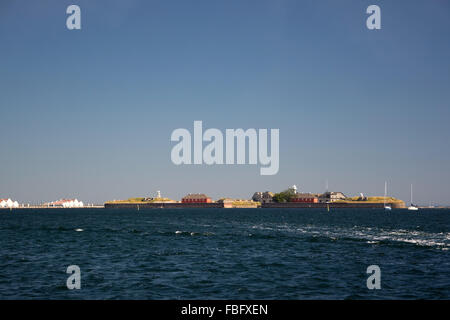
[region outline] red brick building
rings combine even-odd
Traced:
[[[319,203],[318,196],[310,193],[296,193],[294,197],[289,201],[293,202],[310,203]]]
[[[212,203],[212,199],[204,194],[189,194],[182,198],[182,203]]]

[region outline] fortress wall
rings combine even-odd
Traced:
[[[365,202],[349,203],[308,203],[288,202],[283,203],[263,203],[260,208],[327,208],[328,205],[331,208],[384,208],[384,203],[369,203]],[[393,208],[405,208],[404,202],[400,203],[394,202],[396,203],[385,203]]]
[[[134,209],[155,208],[153,209],[162,208],[224,208],[223,203],[105,203],[105,208],[127,208]]]
[[[105,208],[120,208],[139,209],[152,208],[156,209],[161,208],[230,208],[229,204],[220,203],[215,203],[105,203]],[[288,202],[283,203],[262,203],[260,208],[327,208],[328,205],[331,208],[384,208],[384,203],[369,203],[365,202],[345,203],[310,203]],[[394,209],[401,208],[406,208],[405,203],[403,202],[396,202],[392,203],[386,203]]]

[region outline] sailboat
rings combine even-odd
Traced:
[[[417,211],[418,209],[418,207],[414,206],[413,203],[413,187],[411,183],[411,191],[410,206],[409,205],[408,210],[412,210]]]
[[[390,206],[386,204],[387,194],[387,181],[385,181],[385,188],[384,203],[384,209],[387,210],[392,210],[391,206]]]

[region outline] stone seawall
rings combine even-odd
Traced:
[[[224,203],[105,203],[105,208],[121,208],[140,209],[151,208],[155,209],[162,208],[224,208]]]
[[[384,208],[384,203],[364,203],[366,202],[352,203],[303,203],[293,202],[277,203],[271,202],[273,203],[265,203],[261,204],[261,208],[327,208],[328,205],[330,209],[331,208]],[[397,202],[392,203],[385,203],[393,208],[406,208],[404,202],[399,203]]]
[[[151,208],[155,209],[162,208],[203,208],[229,208],[232,206],[219,202],[214,203],[105,203],[104,208],[118,208],[141,209]],[[309,203],[287,202],[284,203],[265,203],[261,204],[261,208],[327,208],[328,205],[331,208],[384,208],[384,203],[366,203],[362,202],[358,203]],[[386,203],[394,209],[399,208],[406,208],[404,202],[397,202],[393,203]]]

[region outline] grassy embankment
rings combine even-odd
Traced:
[[[385,203],[383,202],[390,203],[402,203],[405,201],[391,197],[367,197],[367,200],[358,200],[361,198],[357,197],[350,197],[343,200],[338,200],[334,202],[337,203]]]

